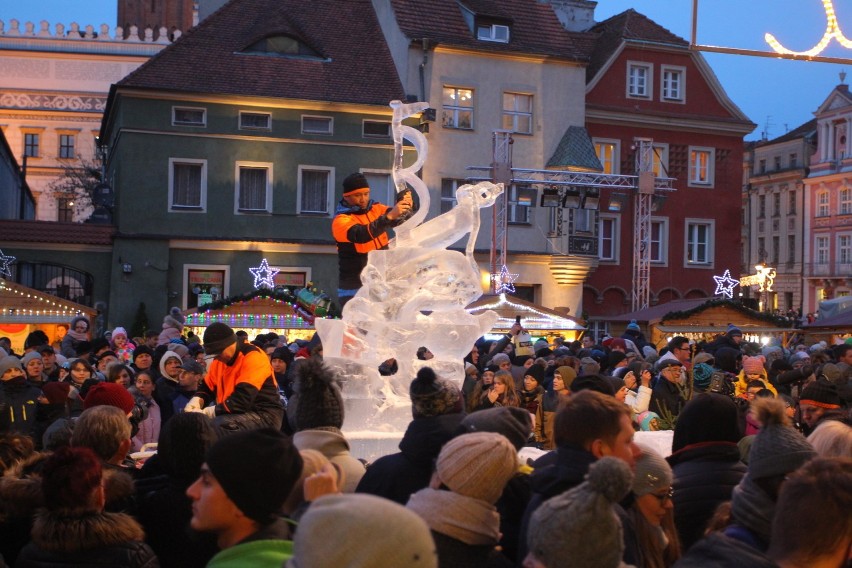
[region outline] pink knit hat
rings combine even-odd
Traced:
[[[764,365],[766,359],[762,356],[752,356],[754,357],[743,356],[743,368],[744,374],[764,374],[765,370]]]

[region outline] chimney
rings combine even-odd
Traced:
[[[551,4],[558,18],[566,30],[573,32],[580,32],[588,30],[596,23],[594,19],[594,13],[597,2],[590,0],[541,0]]]

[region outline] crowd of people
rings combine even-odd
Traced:
[[[90,337],[90,321],[76,316],[60,346],[51,346],[42,331],[30,333],[19,356],[0,337],[0,566],[286,566],[291,568],[338,567],[614,567],[726,566],[763,567],[846,566],[852,559],[852,382],[852,343],[788,346],[747,344],[736,325],[707,343],[676,336],[660,349],[650,344],[633,321],[622,336],[531,342],[520,322],[498,340],[479,339],[466,358],[463,382],[430,368],[428,345],[418,350],[418,371],[408,380],[412,417],[395,452],[368,463],[355,454],[345,434],[344,378],[323,361],[321,343],[261,334],[252,339],[222,323],[211,323],[200,337],[184,333],[182,313],[175,308],[165,316],[162,329],[134,338],[119,326],[105,337]],[[635,441],[636,431],[673,430],[670,455]],[[394,373],[394,360],[382,364],[381,373]]]

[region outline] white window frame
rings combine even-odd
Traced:
[[[297,195],[296,210],[298,215],[331,217],[334,213],[335,181],[335,168],[326,166],[304,165],[299,165],[297,175]],[[307,212],[302,210],[302,195],[301,195],[303,172],[304,170],[317,171],[323,171],[328,172],[326,212],[312,211]]]
[[[223,284],[221,294],[222,299],[230,297],[230,285],[231,265],[197,264],[184,264],[182,276],[182,309],[186,310],[188,305],[187,292],[189,286],[188,279],[189,271],[194,270],[209,270],[224,271]]]
[[[848,187],[842,187],[838,193],[838,213],[841,215],[848,215],[852,214],[852,188]]]
[[[711,147],[689,146],[688,151],[688,186],[693,187],[713,187],[715,179],[715,148]],[[707,154],[707,181],[697,179],[696,173],[697,169],[693,159],[693,154]]]
[[[669,65],[661,65],[660,78],[660,100],[664,102],[672,102],[685,104],[686,100],[686,67]],[[679,85],[675,93],[670,93],[667,83],[667,74],[678,75]]]
[[[207,199],[207,181],[208,165],[206,159],[184,158],[168,158],[168,212],[194,213],[206,213]],[[201,165],[200,194],[200,206],[175,206],[173,202],[174,196],[174,166],[177,164],[197,164]]]
[[[441,123],[443,128],[468,131],[474,130],[475,126],[475,89],[466,87],[461,87],[442,85],[442,110]],[[460,97],[459,91],[470,91],[470,106],[452,105],[444,104],[444,91],[451,90],[458,97]],[[470,127],[465,127],[459,126],[459,112],[470,112]],[[452,124],[448,125],[444,123],[444,115],[448,112],[452,112]]]
[[[700,268],[712,268],[714,264],[715,219],[690,218],[686,218],[684,222],[684,254],[683,259],[684,267],[691,268],[695,267]],[[700,225],[708,227],[706,247],[706,262],[689,261],[690,235],[692,232],[692,227],[696,227]]]
[[[654,172],[656,177],[670,177],[668,173],[669,163],[669,143],[654,143],[652,146],[652,169]]]
[[[234,203],[234,213],[241,215],[255,215],[259,213],[272,213],[272,207],[273,169],[273,162],[236,161],[235,166],[235,180]],[[265,204],[263,209],[240,209],[239,205],[241,188],[240,187],[240,172],[241,168],[266,169],[266,181]]]
[[[839,233],[836,237],[836,244],[837,248],[836,252],[837,272],[840,272],[841,266],[847,269],[852,265],[852,233]],[[846,240],[846,244],[842,243],[842,240]]]
[[[823,189],[817,192],[815,201],[816,203],[816,217],[830,217],[830,196],[828,190]]]
[[[205,128],[207,125],[207,109],[203,107],[193,107],[178,105],[170,107],[172,108],[171,117],[171,122],[172,126],[181,126]],[[201,111],[202,115],[202,119],[200,123],[192,122],[177,122],[175,115],[177,110],[196,111]]]
[[[392,137],[392,122],[379,120],[364,119],[362,122],[362,137],[366,138],[381,139],[386,139]],[[366,133],[366,127],[366,123],[387,125],[387,134],[380,135],[376,134],[370,134]]]
[[[487,41],[503,43],[508,43],[510,39],[510,29],[508,25],[494,24],[479,24],[477,27],[477,39],[483,41]],[[504,32],[501,34],[497,32]],[[486,31],[488,33],[482,33]]]
[[[238,130],[263,131],[272,131],[272,114],[268,112],[255,111],[245,110],[239,111],[238,124]],[[263,116],[267,117],[267,126],[249,126],[243,125],[243,115],[250,115]]]
[[[627,61],[626,70],[626,79],[625,92],[627,98],[649,100],[653,100],[654,72],[654,67],[652,63],[635,61]],[[644,84],[644,92],[641,92],[632,80],[633,71],[639,69],[644,69],[646,73]]]
[[[830,262],[830,236],[825,235],[814,236],[814,264],[818,266],[825,266],[827,267]]]
[[[659,246],[660,254],[660,259],[655,259],[651,255],[650,260],[651,264],[661,267],[668,266],[669,260],[669,217],[663,217],[651,216],[651,222],[652,232],[650,238],[653,239],[653,228],[654,224],[660,224],[660,242]],[[654,251],[652,247],[650,251]]]
[[[391,206],[396,202],[396,190],[393,183],[392,170],[382,169],[376,169],[362,168],[358,171],[366,176],[375,175],[388,177],[388,183],[386,188],[381,189],[373,186],[376,184],[370,184],[371,195],[371,199],[384,204]],[[368,182],[370,181],[368,176]]]
[[[439,213],[443,213],[451,210],[457,205],[456,194],[457,189],[465,183],[465,179],[453,178],[441,178],[441,187]],[[449,196],[444,195],[444,186],[445,182],[449,182],[452,194]],[[447,205],[449,205],[446,210]]]
[[[302,134],[319,135],[334,135],[334,118],[329,116],[317,115],[301,115],[300,124]],[[310,130],[305,128],[305,119],[315,119],[327,121],[328,125],[328,131]]]
[[[596,154],[603,167],[603,173],[607,173],[616,175],[620,174],[620,149],[621,141],[617,139],[594,138],[593,143]],[[604,149],[612,147],[613,154],[611,162],[608,160],[604,160],[602,154]],[[607,163],[611,163],[610,171],[608,172]]]
[[[534,96],[529,93],[525,93],[505,91],[502,97],[502,118],[510,117],[512,120],[512,126],[510,129],[513,133],[524,134],[532,134],[534,128],[533,124],[534,102]],[[519,97],[529,98],[529,111],[524,111],[518,110],[518,103]],[[521,117],[528,117],[529,129],[525,131],[518,128],[518,122]],[[513,103],[513,108],[509,109],[505,108],[505,98],[511,95]]]
[[[612,264],[619,264],[620,260],[620,234],[621,216],[617,214],[605,213],[598,213],[598,258],[601,263]],[[612,255],[609,257],[603,257],[604,245],[603,221],[612,221]]]

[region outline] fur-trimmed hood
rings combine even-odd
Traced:
[[[130,516],[122,513],[113,513],[86,511],[52,511],[40,510],[36,516],[32,532],[32,542],[42,550],[57,553],[69,553],[121,545],[128,542],[144,540],[144,532],[140,525]]]

